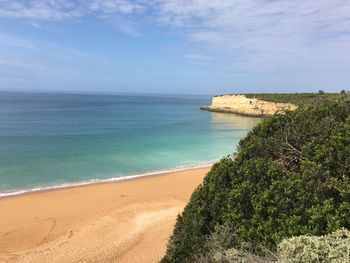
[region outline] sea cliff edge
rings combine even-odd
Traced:
[[[278,114],[282,114],[286,111],[291,111],[296,109],[298,107],[296,105],[289,103],[272,102],[259,99],[255,98],[248,98],[244,95],[240,94],[232,94],[230,95],[224,95],[214,96],[212,99],[212,104],[209,106],[203,106],[199,109],[215,112],[229,113],[238,114],[243,116],[258,117],[265,117],[272,116]]]

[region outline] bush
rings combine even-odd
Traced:
[[[230,262],[239,263],[266,263],[277,262],[277,258],[276,254],[262,247],[258,248],[263,256],[257,256],[255,252],[257,248],[248,243],[243,243],[239,249],[235,248],[226,248],[228,243],[227,243],[234,234],[233,230],[221,225],[211,236],[210,234],[206,242],[207,255],[195,255],[195,261],[199,263],[232,263]]]
[[[215,233],[207,239],[210,249],[207,255],[202,255],[196,258],[196,262],[205,263],[291,263],[337,263],[350,262],[350,232],[345,229],[338,230],[328,235],[320,236],[322,237],[305,235],[284,239],[278,246],[278,252],[274,253],[263,249],[265,256],[258,256],[251,252],[248,245],[246,248],[237,249],[235,248],[223,249],[223,245],[229,236],[233,234],[232,231],[227,230],[227,228],[223,228],[219,233]]]
[[[350,232],[344,228],[331,234],[319,237],[315,236],[301,236],[289,238],[284,240],[279,244],[278,249],[280,258],[279,263],[311,263],[315,262],[339,263],[350,262]]]
[[[184,211],[178,218],[173,234],[162,262],[193,262],[196,255],[204,255],[208,254],[207,237],[221,227],[225,226],[233,230],[235,234],[225,241],[224,249],[241,248],[242,244],[247,243],[273,251],[277,250],[277,244],[285,238],[307,234],[320,236],[332,232],[342,227],[350,228],[350,102],[340,100],[328,101],[301,108],[296,111],[266,119],[249,133],[247,137],[240,142],[237,153],[233,158],[228,156],[215,164],[204,180],[203,184],[196,189]],[[260,250],[252,252],[259,254]]]

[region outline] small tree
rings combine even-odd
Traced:
[[[344,90],[345,89],[341,90],[340,94],[345,94],[347,92]]]
[[[324,91],[323,90],[319,90],[318,92],[320,95],[324,95]]]

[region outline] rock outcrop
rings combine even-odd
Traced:
[[[296,105],[288,103],[279,103],[267,101],[262,100],[254,98],[248,98],[243,95],[238,94],[236,95],[228,95],[214,96],[212,100],[212,104],[209,106],[204,106],[200,109],[218,112],[233,113],[247,116],[262,117],[270,116],[278,114],[283,114],[287,110],[294,110],[298,107]]]

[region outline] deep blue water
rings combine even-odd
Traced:
[[[239,140],[257,123],[259,119],[209,112],[200,110],[199,106],[210,104],[210,97],[168,96],[105,95],[30,93],[10,93],[0,92],[0,192],[51,186],[101,179],[105,179],[156,171],[175,169],[181,167],[207,163],[233,153]]]

